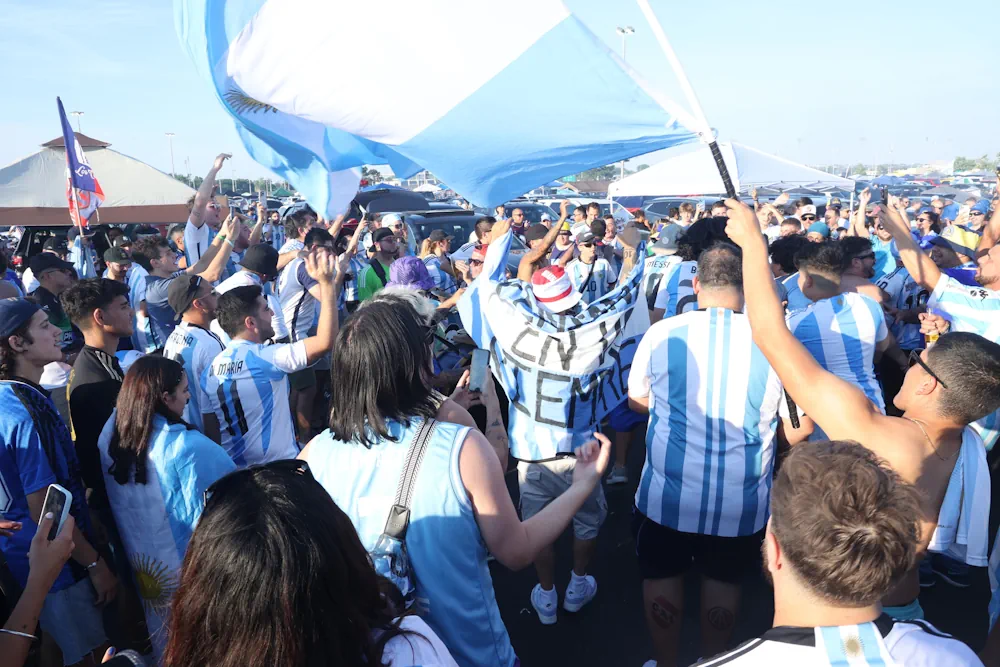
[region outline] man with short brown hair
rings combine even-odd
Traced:
[[[872,452],[854,441],[826,441],[797,446],[781,465],[771,489],[771,511],[762,548],[766,576],[773,585],[775,609],[772,629],[734,650],[701,663],[704,667],[742,665],[842,665],[971,666],[981,664],[970,648],[923,621],[895,621],[882,611],[880,600],[916,563],[921,510],[918,492]]]

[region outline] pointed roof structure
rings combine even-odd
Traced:
[[[104,191],[105,200],[98,212],[101,223],[123,224],[127,223],[168,224],[185,221],[188,216],[187,201],[195,193],[194,189],[147,164],[111,149],[111,144],[79,133],[75,134]],[[0,225],[34,226],[71,225],[66,195],[66,159],[64,142],[62,136],[42,144],[40,151],[0,169]],[[90,222],[97,223],[96,215]]]

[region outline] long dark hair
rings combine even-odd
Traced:
[[[381,440],[390,438],[386,422],[392,420],[407,422],[415,417],[433,418],[438,408],[429,382],[432,362],[428,339],[429,329],[417,312],[404,298],[367,301],[352,315],[341,329],[332,353],[330,430],[335,439],[346,441],[356,440],[369,447]]]
[[[135,360],[125,376],[117,400],[117,412],[114,432],[109,447],[109,455],[113,462],[109,471],[120,485],[127,485],[134,466],[134,481],[138,484],[147,483],[146,462],[154,415],[160,415],[170,423],[186,423],[168,410],[162,399],[163,392],[171,393],[179,386],[184,374],[183,366],[178,362],[156,355],[147,355]]]
[[[172,602],[168,643],[163,660],[166,667],[298,667],[302,666],[381,667],[384,645],[390,638],[409,633],[399,627],[398,612],[389,601],[389,582],[377,575],[349,518],[307,471],[300,473],[275,464],[233,472],[214,484],[185,554],[179,588]]]

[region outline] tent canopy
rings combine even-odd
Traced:
[[[293,195],[293,192],[283,187],[279,187],[279,188],[271,193],[271,196],[276,197],[288,197]]]
[[[425,183],[413,189],[414,192],[438,192],[442,190],[440,186],[430,183]]]
[[[681,147],[669,150],[667,159],[610,185],[609,194],[614,197],[625,196],[677,196],[723,194],[725,190],[716,165],[707,146],[702,144],[692,150]],[[736,189],[767,186],[783,190],[799,186],[814,188],[836,186],[853,189],[853,181],[796,163],[735,142],[718,144]]]
[[[108,143],[77,134],[82,148],[105,194],[105,201],[98,211],[101,223],[126,223],[166,224],[186,221],[188,216],[187,201],[196,191],[172,177],[140,161],[110,149]],[[10,165],[0,169],[0,225],[34,226],[41,225],[71,225],[66,194],[66,159],[63,141],[60,137],[43,145],[42,150]],[[90,222],[97,223],[97,216]]]

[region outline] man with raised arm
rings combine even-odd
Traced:
[[[226,214],[212,198],[215,188],[217,175],[223,167],[226,160],[232,158],[231,154],[221,153],[217,157],[190,204],[190,214],[183,232],[183,249],[188,267],[194,266],[209,249],[213,238]]]
[[[832,440],[855,440],[886,460],[904,479],[921,490],[921,530],[919,551],[923,554],[934,537],[938,543],[947,538],[936,533],[955,463],[965,466],[965,480],[977,474],[976,465],[986,466],[982,440],[968,424],[1000,408],[1000,346],[972,333],[947,333],[931,348],[915,356],[894,403],[904,414],[895,418],[881,414],[861,389],[826,371],[788,329],[768,264],[768,249],[754,212],[739,201],[727,200],[730,211],[727,235],[743,249],[744,295],[754,340],[777,373],[789,395]],[[887,613],[897,618],[921,618],[917,567],[913,568],[883,600]],[[985,566],[986,543],[968,550],[967,563]],[[971,508],[970,522],[987,522],[989,509]]]

